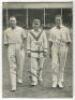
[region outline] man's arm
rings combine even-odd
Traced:
[[[49,37],[48,41],[49,45],[49,56],[51,59],[52,55],[51,49],[53,44],[54,38],[53,33],[52,35],[52,30],[50,28],[49,33]]]
[[[49,55],[51,59],[52,55],[51,56],[52,52],[51,54],[52,43],[53,44],[50,40],[49,43]]]
[[[22,29],[22,44],[21,48],[25,48],[26,46],[25,47],[27,36],[26,30]]]
[[[68,28],[66,33],[68,34],[66,34],[67,40],[67,45],[70,46],[71,42],[70,30]]]
[[[46,34],[44,31],[44,56],[47,56],[48,49],[47,51],[48,48],[48,44]]]
[[[8,37],[5,30],[3,33],[3,44],[6,46],[8,46]]]
[[[28,57],[31,57],[31,44],[30,33],[28,33],[27,40],[27,51]]]
[[[8,48],[9,44],[8,41],[8,37],[6,33],[7,33],[6,30],[3,32],[3,48],[6,55],[7,57]]]

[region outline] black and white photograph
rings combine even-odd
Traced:
[[[73,2],[2,2],[2,53],[2,97],[5,98],[64,98],[73,98]]]

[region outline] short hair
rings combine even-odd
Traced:
[[[62,16],[61,15],[57,15],[56,14],[55,19],[58,17],[62,19]]]
[[[15,16],[11,16],[9,20],[12,21],[10,20],[14,20],[16,23],[16,17]]]
[[[60,18],[60,19],[62,25],[63,20],[61,15],[56,15],[55,20],[58,18]]]
[[[41,23],[40,19],[33,19],[33,23],[35,24],[40,23],[41,25]]]

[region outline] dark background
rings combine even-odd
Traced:
[[[8,9],[8,18],[9,20],[10,16],[15,16],[17,19],[19,27],[20,26],[27,28],[26,21],[26,9]],[[49,28],[53,26],[55,22],[54,23],[55,19],[55,16],[61,14],[61,9],[60,8],[58,9],[50,9],[46,8],[45,11],[45,28]],[[37,9],[30,9],[29,7],[28,12],[28,20],[29,18],[28,25],[29,30],[30,29],[32,24],[32,20],[35,18],[39,18],[40,19],[42,24],[44,24],[44,9],[39,9],[41,8]],[[63,23],[68,26],[71,27],[72,27],[72,9],[70,8],[63,8],[62,11],[62,15]],[[7,27],[6,20],[6,9],[3,9],[3,26],[4,28]]]

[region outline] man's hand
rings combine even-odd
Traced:
[[[71,43],[69,42],[67,42],[67,46],[70,46]]]

